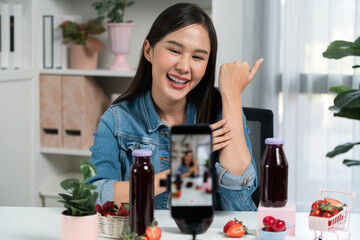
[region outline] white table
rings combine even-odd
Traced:
[[[16,207],[0,207],[0,240],[61,240],[61,212],[65,209],[59,208]],[[204,234],[197,236],[197,240],[227,239],[222,232],[222,229],[226,222],[236,217],[252,230],[257,226],[257,212],[216,212],[213,224],[209,230]],[[192,239],[190,235],[185,235],[180,232],[176,226],[175,222],[171,219],[170,212],[163,210],[155,211],[155,218],[157,219],[162,230],[162,240],[179,240],[183,239],[190,240]],[[308,213],[297,213],[296,218],[296,237],[287,236],[286,240],[305,240],[314,239],[314,232],[308,228]],[[350,220],[351,239],[356,240],[360,240],[360,214],[352,214]],[[324,233],[324,239],[337,239],[334,233]],[[250,235],[240,239],[257,239]],[[346,234],[340,234],[341,239],[345,239]],[[98,238],[102,240],[107,238]]]

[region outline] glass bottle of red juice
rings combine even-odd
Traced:
[[[268,138],[265,140],[266,148],[261,158],[260,165],[260,201],[262,206],[267,207],[282,207],[286,205],[287,201],[288,179],[288,164],[283,148],[284,140],[280,138]]]
[[[133,151],[134,162],[132,164],[130,170],[130,218],[131,232],[135,232],[139,235],[143,235],[147,227],[152,223],[154,216],[154,169],[152,164],[150,160],[152,153],[150,150],[138,149]]]

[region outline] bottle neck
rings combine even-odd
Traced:
[[[140,163],[150,163],[150,158],[152,157],[135,157],[134,160],[135,158],[135,162]]]

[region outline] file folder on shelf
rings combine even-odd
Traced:
[[[57,75],[40,75],[40,119],[41,141],[41,146],[44,147],[63,148],[62,140],[62,136],[63,132],[62,127],[62,97],[61,76]]]
[[[63,144],[64,148],[75,149],[89,149],[93,142],[93,134],[96,130],[98,123],[100,117],[110,104],[109,100],[95,80],[94,78],[82,76],[62,76],[62,83],[63,89],[62,93],[63,115]]]

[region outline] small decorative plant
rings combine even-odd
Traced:
[[[73,42],[76,44],[84,45],[94,52],[99,52],[103,50],[104,46],[102,42],[97,38],[90,35],[98,35],[104,32],[105,28],[100,24],[95,23],[94,20],[90,20],[85,24],[79,24],[75,22],[68,21],[64,21],[60,26],[63,30],[63,43],[66,44]]]
[[[353,89],[349,87],[345,86],[338,86],[332,87],[328,90],[337,94],[334,100],[334,106],[329,107],[329,110],[334,111],[334,116],[346,118],[360,121],[360,84],[358,89]],[[323,57],[334,59],[339,59],[348,56],[360,56],[360,37],[353,42],[341,41],[343,40],[334,41],[330,44],[325,52],[323,52]],[[338,146],[330,152],[328,152],[326,156],[331,158],[339,154],[347,152],[351,149],[356,145],[360,145],[360,142],[349,142]],[[350,166],[360,165],[360,160],[344,159],[343,164]],[[360,65],[355,65],[351,68],[359,68]]]
[[[96,167],[92,164],[85,161],[81,161],[80,165],[81,171],[83,176],[81,182],[75,178],[71,179],[67,179],[61,182],[61,187],[70,194],[59,194],[62,200],[57,201],[63,203],[65,208],[67,209],[64,214],[72,216],[83,216],[92,215],[96,213],[95,208],[96,201],[99,193],[95,192],[96,188],[97,187],[89,183],[83,183],[88,179],[95,176],[97,173]]]
[[[126,7],[129,7],[133,5],[135,1],[133,0],[102,0],[98,2],[94,2],[92,5],[95,9],[97,12],[99,16],[95,21],[98,24],[102,23],[105,19],[106,17],[107,19],[107,23],[123,23],[124,21],[124,15]],[[126,22],[130,22],[132,21],[128,21]]]

